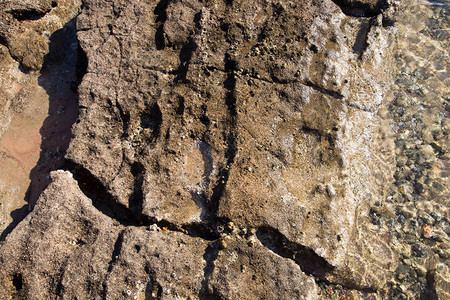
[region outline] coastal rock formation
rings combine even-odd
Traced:
[[[52,174],[52,183],[42,195],[34,210],[11,234],[8,240],[22,241],[20,247],[15,243],[6,243],[1,249],[2,278],[1,285],[2,290],[13,297],[28,299],[44,299],[60,295],[66,298],[93,299],[100,295],[111,299],[119,299],[132,293],[147,292],[160,296],[177,295],[186,297],[200,293],[204,264],[202,256],[206,247],[206,241],[176,232],[155,230],[117,225],[109,218],[97,210],[90,201],[80,190],[69,172],[57,171]]]
[[[113,5],[87,1],[83,12],[78,19],[78,37],[89,61],[87,72],[79,89],[81,111],[67,155],[75,177],[87,184],[94,181],[106,191],[108,199],[140,216],[181,225],[222,220],[234,222],[238,227],[251,228],[270,227],[291,241],[312,249],[339,271],[328,276],[343,284],[376,288],[393,257],[380,241],[375,252],[379,258],[380,272],[371,276],[360,270],[360,258],[354,264],[350,242],[359,231],[358,208],[383,195],[383,185],[390,180],[392,173],[392,149],[383,140],[387,134],[376,112],[382,101],[382,86],[374,79],[376,66],[382,63],[383,45],[386,41],[385,31],[377,20],[367,29],[365,46],[357,51],[347,46],[346,33],[340,28],[348,19],[332,1],[280,2],[211,2],[179,1],[148,4],[118,2]],[[344,278],[340,278],[344,267],[351,269]]]
[[[49,182],[48,172],[62,167],[64,152],[67,148],[71,134],[71,127],[78,115],[76,87],[76,66],[78,42],[76,38],[74,19],[79,12],[80,1],[0,1],[0,182],[0,240],[3,240],[6,235],[32,207],[42,191]]]
[[[49,37],[57,30],[62,28],[66,22],[77,16],[79,7],[81,2],[78,0],[54,0],[56,1],[44,0],[35,1],[31,0],[15,1],[2,0],[0,3],[3,11],[0,15],[0,43],[7,46],[12,57],[21,64],[21,67],[28,70],[40,70],[43,63],[44,57],[49,51]]]
[[[72,137],[65,158],[65,171],[52,172],[52,182],[41,195],[34,209],[7,238],[0,248],[1,288],[9,295],[32,299],[60,297],[65,298],[203,299],[208,297],[222,299],[317,299],[321,297],[320,284],[325,282],[364,292],[375,292],[383,287],[396,265],[396,258],[388,244],[389,236],[378,232],[371,222],[368,205],[383,198],[394,173],[394,151],[390,132],[383,119],[383,98],[389,71],[392,16],[385,1],[342,1],[320,0],[294,1],[197,1],[191,0],[163,1],[84,0],[76,25],[80,45],[77,72],[83,76],[78,89],[79,116],[72,129]],[[12,57],[28,69],[39,69],[48,48],[43,44],[32,49],[37,53],[21,52],[13,45],[17,39],[31,38],[0,28]],[[22,26],[17,16],[48,14],[46,2],[32,5],[25,2],[6,11],[11,24]]]

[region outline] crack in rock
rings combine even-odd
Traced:
[[[344,14],[354,17],[372,17],[381,14],[383,10],[387,7],[387,0],[332,0],[335,4],[339,6]]]
[[[268,227],[261,227],[256,230],[256,235],[260,243],[278,255],[294,261],[305,274],[313,277],[317,284],[324,283],[334,285],[338,284],[346,288],[346,289],[357,290],[367,293],[376,293],[376,291],[370,288],[360,287],[356,285],[349,285],[342,282],[329,282],[328,275],[336,274],[339,271],[325,259],[317,254],[313,249],[297,243],[288,240],[284,235],[274,228]]]
[[[91,200],[93,205],[101,212],[116,221],[117,225],[141,227],[146,227],[155,225],[161,229],[180,232],[188,235],[192,237],[198,237],[209,241],[216,240],[219,236],[214,225],[225,222],[223,220],[217,219],[209,223],[192,223],[179,225],[163,219],[153,218],[142,214],[142,210],[137,209],[138,204],[134,202],[143,201],[139,196],[142,192],[136,191],[133,196],[133,206],[129,208],[117,202],[115,198],[109,193],[104,185],[93,175],[86,169],[70,160],[66,160],[66,167],[73,175],[79,186],[81,191]],[[139,189],[140,176],[135,176],[138,183],[137,189]]]

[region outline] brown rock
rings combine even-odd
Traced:
[[[383,199],[386,187],[393,179],[393,150],[389,131],[377,112],[383,101],[386,61],[391,32],[376,17],[368,23],[343,14],[344,8],[331,1],[160,1],[104,1],[84,0],[82,14],[77,18],[78,38],[88,60],[88,67],[78,91],[80,113],[66,157],[70,173],[52,172],[53,182],[42,195],[35,209],[8,238],[0,249],[2,288],[7,294],[39,299],[57,297],[94,298],[98,296],[110,299],[141,297],[169,299],[208,296],[235,299],[317,298],[318,282],[325,281],[352,289],[379,289],[395,266],[395,257],[387,243],[388,237],[377,231],[368,216],[369,204]],[[39,31],[6,12],[2,16],[13,26],[31,31],[16,35],[1,27],[10,53],[25,66],[39,69],[47,41],[35,38]],[[377,15],[382,11],[366,11],[365,6],[378,7],[374,1],[349,1],[353,10],[362,2],[364,14]],[[24,41],[31,36],[38,46],[27,52]],[[360,41],[358,27],[363,27],[367,39]]]
[[[115,226],[113,221],[95,208],[89,199],[84,196],[69,172],[58,171],[52,173],[53,182],[42,195],[33,212],[9,236],[0,250],[1,272],[0,288],[9,295],[26,299],[46,299],[55,297],[89,299],[104,295],[108,299],[128,298],[138,294],[149,295],[155,293],[164,299],[172,299],[177,296],[188,297],[200,293],[205,263],[202,257],[207,245],[204,240],[190,237],[178,232],[148,231],[143,228]]]
[[[80,87],[80,103],[83,107],[67,156],[71,160],[75,175],[84,174],[97,178],[116,202],[146,216],[179,224],[209,221],[217,217],[231,220],[241,227],[269,226],[278,230],[292,241],[310,247],[338,268],[360,269],[359,262],[350,267],[348,252],[354,247],[351,242],[359,227],[355,214],[357,208],[383,195],[384,185],[392,179],[392,146],[376,111],[382,100],[382,81],[372,81],[376,67],[381,63],[382,45],[388,37],[380,27],[373,27],[368,34],[369,45],[362,55],[362,67],[352,63],[358,57],[344,42],[345,34],[338,24],[346,22],[346,18],[332,2],[309,1],[298,3],[287,1],[271,4],[264,2],[213,2],[203,5],[192,1],[162,2],[158,5],[130,4],[117,1],[112,5],[89,1],[78,21],[80,42],[89,59],[88,71]],[[354,278],[352,284],[373,287],[377,280],[365,283],[363,278]],[[386,267],[391,261],[387,253],[381,261]],[[327,187],[325,193],[316,188],[321,185]],[[95,26],[104,21],[108,26]],[[382,273],[373,278],[384,278]]]
[[[292,261],[288,259],[278,256],[260,244],[255,247],[248,247],[244,241],[238,240],[232,243],[227,249],[219,252],[215,261],[213,269],[208,278],[208,289],[210,296],[219,299],[318,299],[318,290],[316,284],[313,279],[302,272],[299,266]]]
[[[23,69],[36,71],[41,69],[45,55],[49,52],[49,36],[61,27],[67,22],[77,16],[80,5],[80,0],[57,0],[51,1],[47,0],[31,1],[33,0],[10,1],[2,0],[0,14],[0,43],[7,46],[12,57],[21,64]]]

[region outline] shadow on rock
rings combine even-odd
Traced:
[[[26,198],[27,204],[11,213],[13,221],[0,235],[1,242],[33,208],[40,195],[50,182],[49,172],[64,167],[64,156],[69,144],[71,136],[71,128],[78,117],[78,99],[77,88],[86,69],[87,59],[80,47],[76,35],[76,22],[73,18],[61,29],[53,33],[50,38],[49,52],[44,58],[44,62],[38,80],[38,84],[45,89],[49,99],[49,106],[48,115],[40,130],[41,137],[40,156],[36,165],[31,171],[29,177],[31,181],[27,191]]]
[[[6,227],[0,235],[0,241],[4,241],[6,237],[28,213],[29,211],[29,205],[27,204],[20,208],[15,210],[10,213],[10,215],[13,221]]]

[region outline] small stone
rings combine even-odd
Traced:
[[[403,206],[400,208],[400,212],[404,217],[408,218],[412,218],[416,216],[415,215],[414,211],[410,209],[405,206]]]
[[[327,193],[330,198],[335,198],[337,195],[336,191],[333,186],[332,184],[327,184],[327,188],[326,186]]]
[[[159,229],[157,225],[155,224],[151,224],[153,225],[148,226],[148,231],[158,231]]]
[[[426,238],[431,238],[433,234],[434,226],[427,224],[426,224],[422,226],[422,235]]]
[[[227,225],[227,230],[231,232],[233,232],[236,228],[233,222],[228,222]]]
[[[220,240],[219,244],[219,248],[222,249],[226,249],[228,245],[227,244],[225,241],[226,240],[221,239],[223,240]]]
[[[425,143],[429,143],[428,144],[433,142],[434,140],[433,136],[430,130],[427,128],[428,129],[424,129],[424,131],[422,133],[422,138]]]
[[[423,245],[419,244],[414,244],[411,249],[412,249],[414,255],[418,257],[425,257],[427,253],[427,251]]]
[[[256,247],[257,244],[255,240],[251,239],[248,243],[248,246],[251,247]]]
[[[435,241],[439,242],[443,242],[445,238],[444,234],[441,232],[437,231],[433,231],[432,239]]]
[[[427,161],[432,161],[436,160],[436,159],[433,148],[431,145],[424,145],[420,147],[419,151],[419,155]]]
[[[435,221],[433,217],[432,217],[428,214],[424,214],[420,215],[420,217],[424,223],[429,225],[433,225]]]
[[[405,265],[410,266],[412,265],[411,259],[407,258],[408,259],[404,259],[402,260]]]
[[[397,157],[397,166],[400,167],[404,166],[407,163],[408,159],[406,156],[401,156]]]
[[[415,268],[415,270],[419,277],[425,277],[427,273],[427,271],[425,267],[424,266],[416,265]]]
[[[433,217],[436,222],[439,222],[442,218],[442,213],[435,211],[434,211],[430,213],[431,217]]]

